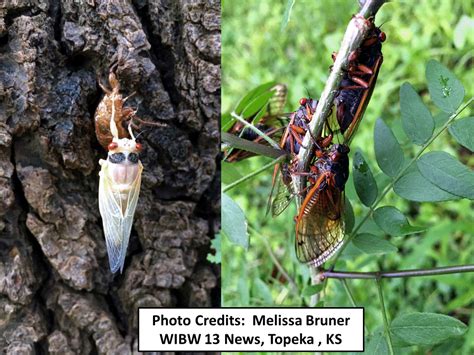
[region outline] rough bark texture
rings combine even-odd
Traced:
[[[128,353],[137,351],[137,306],[219,306],[219,269],[206,261],[211,238],[217,230],[220,216],[218,149],[218,119],[220,112],[220,2],[199,0],[60,0],[0,0],[0,349],[7,353],[22,354]],[[136,92],[127,104],[137,108],[141,119],[167,121],[167,127],[146,129],[139,139],[144,147],[142,188],[123,274],[112,275],[109,269],[98,206],[98,160],[107,156],[95,138],[93,119],[95,109],[102,96],[98,78],[105,81],[110,66],[120,55],[124,60],[116,69],[124,96]]]

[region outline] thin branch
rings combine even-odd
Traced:
[[[222,189],[222,192],[225,192],[237,186],[247,180],[257,175],[262,172],[271,167],[273,167],[280,162],[285,160],[286,156],[283,155],[258,169],[247,175],[237,180],[226,186]]]
[[[340,279],[343,286],[349,299],[351,303],[352,307],[357,307],[357,305],[352,294],[352,293],[349,288],[347,283],[346,279]]]
[[[349,23],[347,28],[330,75],[322,92],[316,110],[310,123],[298,155],[298,171],[305,171],[309,165],[314,143],[312,137],[318,137],[321,133],[324,123],[332,108],[334,99],[344,74],[344,70],[347,68],[350,54],[359,47],[369,31],[370,27],[365,18],[375,15],[378,10],[385,1],[383,0],[367,0],[358,15],[354,16]],[[305,176],[300,175],[293,178],[295,191],[302,191],[306,180]],[[300,207],[302,200],[302,196],[298,195],[297,203]]]
[[[391,336],[390,334],[390,330],[384,302],[382,286],[382,281],[378,278],[376,281],[378,293],[381,305],[383,317],[384,325],[384,331],[389,349],[391,355],[393,355],[394,354]]]
[[[317,285],[321,283],[322,282],[322,278],[321,278],[317,268],[310,266],[311,280],[311,285]],[[310,301],[310,307],[315,307],[316,305],[320,300],[321,296],[320,297],[320,292],[317,293],[312,295]]]
[[[235,135],[225,132],[221,132],[221,141],[229,145],[233,148],[249,151],[258,155],[265,156],[269,157],[274,159],[287,154],[285,151],[279,148],[275,149],[271,147],[241,138]]]
[[[276,142],[265,134],[265,133],[260,130],[252,124],[246,121],[245,119],[238,115],[234,112],[233,113],[232,111],[231,116],[240,122],[260,136],[264,139],[274,148],[278,150],[280,150],[280,148],[277,142]]]
[[[349,279],[372,279],[416,277],[425,276],[442,275],[458,273],[463,273],[474,272],[474,265],[460,265],[458,266],[441,267],[429,269],[415,269],[395,271],[364,272],[327,271],[321,271],[320,276],[324,278]]]

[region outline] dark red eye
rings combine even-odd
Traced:
[[[111,142],[108,146],[108,150],[110,151],[116,149],[118,146],[119,145],[115,142]]]
[[[136,149],[139,151],[143,150],[142,149],[142,145],[140,143],[136,143]]]
[[[301,106],[305,106],[307,102],[307,98],[301,98],[299,102]]]
[[[383,42],[386,40],[386,36],[385,32],[381,32],[379,35],[379,39],[382,43]]]

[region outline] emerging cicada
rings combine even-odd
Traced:
[[[143,168],[138,155],[141,149],[141,144],[137,143],[129,125],[129,132],[131,139],[125,138],[119,138],[117,127],[114,120],[110,120],[110,129],[114,138],[108,146],[108,156],[106,161],[102,159],[98,162],[101,166],[99,188],[99,207],[103,225],[109,259],[110,268],[113,274],[118,271],[122,272],[134,216],[141,185],[141,176]]]

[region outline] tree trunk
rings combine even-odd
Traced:
[[[115,353],[137,352],[137,308],[144,306],[167,307],[216,306],[220,304],[219,269],[207,261],[211,239],[219,228],[220,205],[220,168],[217,162],[220,108],[220,2],[199,0],[163,1],[141,0],[7,0],[0,3],[0,348],[9,353]],[[123,274],[110,274],[98,205],[98,160],[107,156],[95,137],[94,112],[103,95],[97,81],[105,82],[109,68],[121,58],[116,71],[124,96],[135,93],[127,102],[143,120],[166,122],[165,127],[145,127],[138,140],[144,145],[142,186]]]

